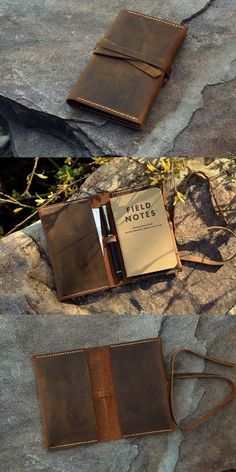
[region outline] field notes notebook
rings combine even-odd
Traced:
[[[168,222],[167,215],[161,191],[159,188],[150,188],[140,191],[121,195],[114,197],[110,200],[125,266],[126,272],[128,277],[174,268],[177,264],[177,260],[175,246]]]

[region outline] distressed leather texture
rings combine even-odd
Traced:
[[[52,450],[124,438],[129,438],[165,432],[172,432],[177,425],[180,429],[190,431],[227,406],[236,396],[236,385],[232,378],[221,374],[214,374],[206,372],[194,372],[176,371],[176,359],[182,353],[197,357],[216,365],[226,367],[236,368],[236,364],[228,361],[215,358],[186,348],[175,351],[170,357],[170,376],[166,377],[164,368],[161,337],[151,339],[127,342],[93,348],[77,349],[69,351],[35,355],[33,361],[44,428],[46,449]],[[179,422],[175,411],[174,398],[174,380],[188,379],[199,378],[211,381],[219,380],[229,385],[225,397],[199,418],[187,423]]]
[[[161,87],[170,76],[173,62],[186,36],[187,27],[130,10],[122,10],[117,16],[104,38],[99,41],[94,50],[93,54],[86,67],[72,88],[67,99],[68,104],[88,110],[125,125],[137,129],[142,127],[153,102]]]
[[[83,201],[76,201],[50,206],[40,212],[40,216],[42,221],[47,240],[47,246],[50,259],[52,264],[59,301],[78,292],[88,292],[108,286],[108,279],[95,224],[89,200]]]
[[[163,363],[161,338],[156,338],[143,341],[138,341],[94,348],[81,349],[64,352],[35,355],[33,360],[44,427],[46,447],[50,450],[128,437],[171,431],[174,429]]]
[[[132,189],[112,192],[99,195],[95,195],[84,199],[48,206],[39,210],[39,214],[41,219],[46,238],[49,257],[52,265],[57,293],[58,298],[61,302],[67,299],[101,291],[135,282],[161,273],[172,274],[182,268],[178,253],[172,225],[170,221],[168,211],[167,216],[178,262],[176,267],[172,270],[154,272],[150,274],[131,277],[126,276],[124,263],[114,220],[109,200],[111,196],[125,193],[130,194],[134,191],[151,187],[149,186],[140,186]],[[98,208],[101,204],[106,204],[108,211],[113,235],[113,239],[116,243],[118,256],[123,275],[122,280],[118,280],[114,267],[111,251],[109,245],[109,241],[103,237],[103,241],[104,255],[102,252],[92,212],[92,208]],[[105,234],[104,227],[103,234]]]

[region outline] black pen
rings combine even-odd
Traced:
[[[122,280],[123,276],[121,268],[119,263],[119,259],[116,246],[116,242],[114,241],[108,243],[110,248],[112,257],[113,263],[118,280]],[[103,205],[99,208],[101,208],[103,219],[106,234],[106,238],[107,237],[113,236],[110,225],[109,218],[106,205]]]

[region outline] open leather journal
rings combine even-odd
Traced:
[[[130,190],[125,190],[102,194],[83,199],[46,207],[40,210],[40,214],[47,241],[48,250],[54,273],[59,300],[94,292],[137,281],[161,272],[170,273],[177,270],[181,270],[181,264],[171,223],[165,205],[161,189],[156,187],[137,187]]]
[[[199,357],[218,365],[236,368],[236,364],[217,359],[188,349],[181,349],[173,353],[170,362],[170,375],[166,376],[163,359],[161,337],[150,339],[140,340],[90,348],[81,348],[63,352],[41,354],[33,356],[33,362],[36,378],[47,449],[52,450],[82,445],[87,445],[103,441],[125,438],[131,438],[147,435],[171,432],[177,426],[182,429],[189,430],[193,429],[228,404],[236,395],[236,385],[232,379],[220,374],[213,374],[206,372],[176,372],[176,357],[182,352]],[[223,399],[215,405],[204,415],[190,423],[179,423],[175,412],[174,391],[174,380],[188,379],[203,378],[207,380],[224,381],[230,388]]]
[[[146,278],[177,273],[182,270],[182,261],[218,266],[222,265],[235,257],[235,253],[224,259],[214,260],[208,257],[179,251],[175,240],[175,211],[171,222],[165,198],[165,188],[163,184],[159,186],[141,186],[93,195],[89,197],[43,207],[39,212],[46,238],[48,251],[54,274],[57,293],[59,300],[63,300],[124,285],[130,283],[137,282]],[[215,210],[221,215],[224,226],[216,226],[206,227],[206,232],[219,231],[227,232],[231,236],[236,237],[235,233],[229,228],[222,212],[214,197],[210,182],[207,176],[201,172],[193,172],[188,178],[196,174],[208,182]]]

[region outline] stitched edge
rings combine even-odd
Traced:
[[[84,349],[79,349],[67,351],[62,351],[55,353],[47,354],[43,354],[35,355],[34,358],[41,358],[54,357],[64,355],[68,355],[73,354],[78,352],[82,352],[89,348],[82,348]],[[149,339],[136,341],[117,344],[102,346],[105,347],[118,347],[127,345],[144,343],[157,341],[159,337],[155,337],[157,338],[151,338]]]
[[[69,443],[53,446],[49,446],[49,449],[63,448],[72,446],[77,445],[93,443],[97,443],[99,441],[97,440],[91,440],[87,441],[81,441],[77,442]]]
[[[131,187],[125,187],[119,190],[119,189],[109,193],[111,193],[111,195],[116,195],[120,193],[122,193],[127,190],[128,190],[131,194],[133,189],[134,190],[144,189],[148,187],[149,189],[150,185],[146,184],[146,186],[144,183],[143,185],[139,185]],[[160,187],[155,187],[158,188]],[[160,188],[159,190],[161,191]]]
[[[76,98],[81,101],[92,105],[96,105],[105,110],[113,112],[116,114],[120,116],[124,116],[136,121],[137,122],[139,121],[137,117],[131,115],[125,114],[127,113],[120,112],[112,108],[108,107],[96,102],[85,99],[81,97],[77,96]]]
[[[35,359],[38,358],[42,358],[53,357],[72,354],[79,352],[83,352],[85,350],[83,349],[76,349],[78,350],[73,350],[61,352],[54,353],[48,354],[35,355],[34,357]]]
[[[113,288],[109,286],[111,285],[106,285],[95,289],[91,289],[81,292],[76,292],[72,294],[61,297],[61,301],[63,299],[67,299],[77,295],[79,294],[80,295],[91,293],[97,292],[107,288]]]
[[[111,119],[115,122],[120,123],[133,129],[140,129],[141,125],[141,124],[126,120],[109,114],[100,110],[93,108],[89,110],[91,113],[99,115],[106,118],[106,119],[111,120]],[[81,103],[79,103],[80,108],[83,110],[88,111],[88,109],[88,108]]]
[[[183,26],[175,23],[164,20],[148,15],[137,12],[131,11],[133,10],[128,10],[128,13],[139,16],[149,19],[153,20],[154,21],[163,23],[167,24],[171,26],[177,27],[181,29],[186,29]]]
[[[158,340],[160,338],[158,337],[154,338],[150,338],[150,339],[136,341],[130,342],[129,341],[124,343],[113,344],[108,347],[112,348],[117,348],[128,345],[138,344],[154,342]]]
[[[97,196],[95,195],[90,195],[90,196],[82,198],[78,198],[78,199],[60,203],[57,203],[46,206],[41,209],[39,209],[39,214],[42,213],[46,212],[51,209],[50,208],[54,207],[54,208],[68,205],[69,204],[73,204],[84,202],[88,200],[94,196]],[[131,187],[124,187],[121,189],[108,192],[101,192],[101,194],[106,193],[110,193],[112,196],[123,192],[127,190],[132,192],[132,190],[142,189],[143,188],[144,189],[149,186],[148,184],[144,184],[144,185],[135,186],[130,188]]]
[[[123,435],[123,438],[127,437],[131,437],[135,436],[133,437],[139,436],[152,434],[156,433],[167,432],[171,432],[174,430],[170,429],[163,429],[159,430],[155,430],[146,432],[139,433],[135,433]]]
[[[54,208],[68,205],[68,204],[84,202],[88,200],[90,198],[86,197],[85,198],[73,200],[56,204],[57,203],[53,204],[43,207],[45,208],[39,209],[39,214],[47,212],[50,208],[54,207]]]

